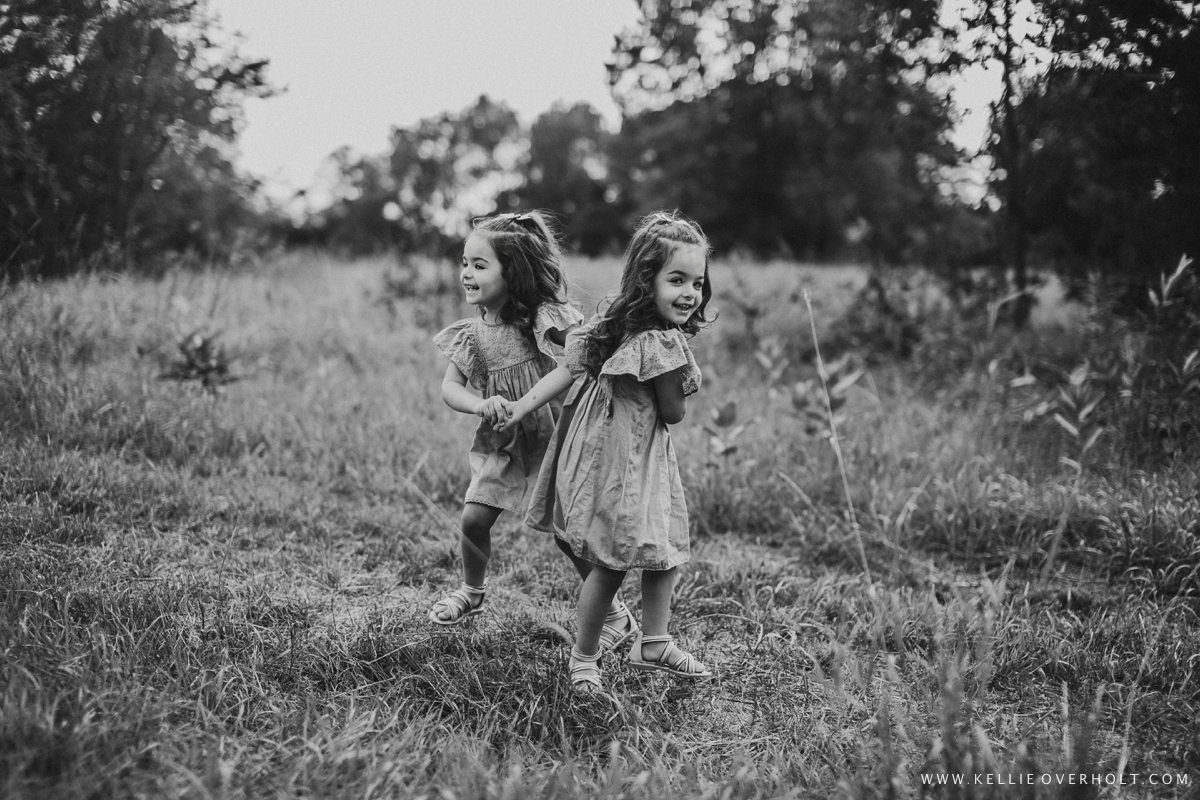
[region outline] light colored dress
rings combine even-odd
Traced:
[[[692,394],[700,387],[701,373],[680,329],[643,331],[626,339],[602,366],[599,377],[594,379],[583,367],[583,343],[593,322],[567,336],[565,363],[576,379],[567,395],[558,424],[531,497],[526,523],[535,529],[553,532],[581,559],[615,570],[643,569],[666,570],[690,559],[689,521],[673,443],[667,426],[660,416],[652,378],[682,368],[684,395]]]
[[[490,324],[479,318],[460,320],[433,336],[434,344],[484,397],[497,395],[509,400],[519,399],[546,374],[555,368],[564,349],[549,339],[549,331],[556,330],[566,334],[582,322],[582,314],[569,304],[543,303],[536,310],[531,338],[514,325],[505,323]],[[529,495],[554,428],[559,405],[550,403],[524,419],[513,430],[497,432],[481,418],[468,457],[472,477],[463,500],[524,514]]]

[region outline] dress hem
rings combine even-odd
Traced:
[[[490,499],[471,496],[465,496],[463,503],[473,503],[490,507],[499,510],[514,513],[521,513],[516,508]]]
[[[555,538],[564,544],[568,550],[578,558],[592,564],[614,571],[626,571],[637,569],[655,571],[664,571],[676,568],[690,561],[690,555],[679,560],[668,560],[651,565],[636,562],[631,564],[618,566],[582,555],[571,544],[566,538],[555,532]]]

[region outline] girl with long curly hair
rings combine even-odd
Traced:
[[[502,430],[523,420],[570,387],[534,489],[525,523],[555,534],[557,546],[571,559],[583,580],[577,605],[578,631],[569,662],[571,682],[577,692],[601,691],[600,656],[633,639],[628,661],[633,668],[662,671],[681,678],[705,678],[712,674],[704,664],[674,643],[668,632],[671,596],[678,566],[690,559],[688,515],[669,426],[683,420],[687,396],[698,390],[702,377],[686,339],[708,321],[705,315],[712,292],[709,279],[709,242],[697,224],[676,213],[658,212],[643,218],[627,250],[621,283],[615,298],[597,317],[567,335],[564,362],[509,407],[509,418],[499,424]],[[628,570],[641,568],[642,628],[616,596]]]
[[[481,417],[469,454],[471,479],[465,495],[461,523],[462,585],[435,603],[427,615],[433,623],[449,627],[483,611],[487,569],[492,553],[491,528],[504,510],[522,514],[555,425],[556,407],[545,408],[499,431],[495,427],[507,419],[507,404],[520,397],[556,366],[567,333],[583,321],[582,314],[566,302],[559,241],[543,214],[536,212],[498,214],[478,219],[465,242],[459,275],[467,304],[478,307],[480,316],[458,321],[434,336],[434,345],[450,360],[442,381],[442,398],[451,409]]]

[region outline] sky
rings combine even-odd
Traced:
[[[269,58],[268,78],[285,92],[267,99],[247,101],[240,141],[240,167],[267,180],[269,190],[278,195],[311,185],[325,157],[343,145],[371,155],[385,153],[392,126],[409,127],[424,118],[467,108],[483,93],[510,106],[527,126],[556,101],[587,101],[615,127],[620,116],[608,92],[606,65],[615,34],[636,22],[633,0],[349,0],[337,4],[323,0],[209,0],[209,10],[219,16],[223,30],[242,33],[241,51],[249,58]]]
[[[421,119],[468,107],[483,93],[510,106],[527,126],[557,101],[590,103],[616,129],[620,117],[609,93],[605,67],[616,34],[637,21],[634,0],[344,0],[208,0],[209,10],[218,16],[222,30],[242,35],[240,47],[246,58],[269,58],[268,77],[282,92],[270,98],[247,100],[238,166],[264,180],[267,192],[281,200],[319,183],[322,164],[331,153],[344,145],[364,154],[385,154],[392,126],[411,127]],[[979,71],[966,77],[957,89],[957,101],[970,112],[956,136],[962,146],[976,147],[982,136],[984,116],[980,111],[995,81]]]

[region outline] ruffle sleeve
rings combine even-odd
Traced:
[[[594,319],[586,325],[577,326],[567,333],[564,350],[563,364],[576,379],[586,373],[585,354],[585,347],[587,335],[595,324]]]
[[[574,307],[565,303],[544,302],[538,307],[533,322],[533,333],[537,348],[540,352],[557,360],[564,356],[564,347],[553,342],[548,336],[551,331],[558,330],[565,336],[582,323],[584,316]]]
[[[487,390],[487,370],[478,348],[474,332],[474,322],[468,318],[454,323],[433,336],[433,343],[442,354],[461,371],[471,386],[481,391]]]
[[[642,382],[682,368],[683,392],[685,396],[693,394],[699,389],[702,377],[686,339],[680,330],[672,328],[667,330],[649,330],[641,332],[623,342],[601,368],[600,375],[629,375]]]

